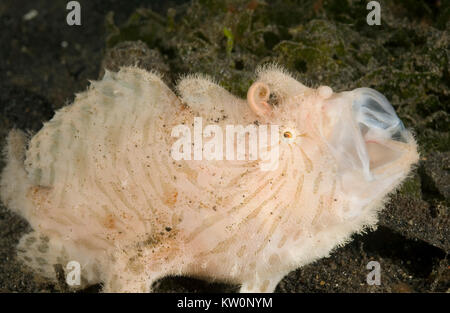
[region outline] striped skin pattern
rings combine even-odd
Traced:
[[[101,81],[92,82],[88,90],[77,95],[74,103],[63,108],[30,139],[20,130],[12,130],[7,139],[6,155],[7,163],[1,177],[1,199],[6,206],[26,219],[34,230],[21,239],[17,248],[19,259],[45,277],[55,279],[54,264],[66,265],[71,260],[81,264],[82,286],[101,283],[105,292],[149,292],[155,280],[168,275],[183,275],[240,284],[242,292],[272,292],[278,283],[288,272],[329,254],[333,248],[347,243],[352,234],[375,226],[387,194],[396,188],[406,176],[418,157],[415,141],[407,130],[402,131],[402,141],[383,140],[395,146],[395,153],[385,154],[382,149],[366,149],[379,163],[372,165],[373,178],[364,177],[362,166],[344,167],[333,146],[336,121],[347,116],[336,112],[346,111],[348,93],[321,96],[320,90],[306,87],[275,65],[258,68],[256,81],[267,85],[273,97],[271,115],[261,116],[254,113],[245,100],[235,97],[210,79],[201,75],[185,76],[177,85],[177,95],[164,84],[158,74],[131,67],[123,68],[117,73],[107,72]],[[227,125],[271,124],[280,126],[279,166],[273,171],[261,171],[258,160],[174,160],[169,153],[175,139],[170,132],[177,125],[184,124],[192,128],[194,117],[203,117],[204,124]],[[285,141],[282,135],[288,130],[293,137]]]

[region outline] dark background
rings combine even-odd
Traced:
[[[1,0],[0,8],[0,146],[11,127],[37,132],[53,115],[55,110],[71,102],[75,93],[86,89],[89,80],[99,79],[102,61],[116,42],[125,41],[121,36],[113,37],[113,45],[105,23],[107,12],[114,12],[115,25],[125,25],[129,16],[139,7],[149,8],[165,17],[169,8],[177,8],[177,17],[181,18],[190,5],[189,1],[121,1],[117,0],[79,1],[82,8],[82,26],[70,26],[66,25],[66,1],[39,0],[33,1]],[[281,292],[444,292],[450,289],[450,272],[447,256],[449,249],[449,151],[445,148],[438,150],[424,149],[421,162],[404,189],[394,195],[380,219],[380,226],[377,231],[362,235],[356,235],[352,243],[338,249],[329,257],[290,273],[276,288]],[[0,206],[0,292],[69,292],[63,284],[53,284],[30,272],[15,260],[15,246],[22,235],[31,230],[26,222]],[[436,22],[442,15],[439,10],[445,8],[440,1],[423,1],[423,12],[408,1],[400,1],[404,5],[393,13],[400,26],[412,31],[405,36],[420,34],[419,39],[440,35],[448,42],[448,26]],[[430,109],[429,105],[417,113],[426,119],[423,133],[437,127],[439,134],[448,132],[448,70],[441,75],[446,89],[437,95],[439,109]],[[236,291],[237,286],[211,284],[188,278],[168,278],[157,282],[156,290],[165,292]],[[183,60],[196,69],[195,61],[183,58],[180,46],[144,40],[149,48],[157,50],[162,64],[170,73],[168,83],[185,70],[176,60]],[[254,49],[248,61],[238,42],[231,52],[233,60],[233,74],[240,71],[245,75],[253,70],[252,66],[263,58]],[[299,1],[299,8],[303,3],[306,12],[313,7],[316,13],[323,9],[328,14],[324,19],[339,20],[340,15],[332,15],[333,1]],[[371,259],[380,262],[382,271],[382,286],[366,285],[367,264]],[[318,78],[309,73],[309,62],[301,60],[293,62],[293,70],[311,77],[312,83],[319,83]],[[394,54],[409,48],[402,46],[405,38],[379,43]],[[270,50],[282,39],[296,39],[275,32],[275,36],[265,36],[266,49]],[[24,14],[37,9],[38,15],[30,20],[24,20]],[[223,58],[211,52],[212,60],[223,66]],[[350,81],[336,82],[341,88],[352,85]],[[400,99],[396,102],[393,94],[387,96],[394,99],[393,105],[402,108]],[[424,136],[419,142],[423,147],[431,140]],[[428,43],[423,39],[413,45],[427,47]],[[84,291],[98,291],[98,285]],[[444,126],[439,126],[434,118],[441,121]],[[410,123],[409,127],[423,127]],[[226,42],[221,34],[220,43]],[[429,27],[434,27],[428,36]],[[429,67],[435,66],[432,59]],[[297,19],[294,23],[303,23]],[[240,1],[250,3],[255,1]]]

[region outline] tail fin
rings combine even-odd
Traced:
[[[8,135],[6,141],[6,146],[4,152],[6,159],[6,165],[0,176],[0,199],[3,204],[11,210],[26,218],[27,212],[30,207],[31,203],[26,196],[30,186],[31,186],[26,173],[24,165],[25,155],[25,150],[27,138],[26,134],[22,130],[12,129]]]

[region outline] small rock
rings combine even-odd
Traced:
[[[31,10],[23,16],[23,20],[26,21],[32,20],[33,19],[39,15],[37,14],[39,14],[37,10],[33,9]]]

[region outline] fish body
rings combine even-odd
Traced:
[[[272,292],[280,280],[290,271],[328,255],[336,247],[348,242],[352,234],[375,226],[387,195],[403,181],[418,158],[416,143],[410,132],[404,128],[387,99],[372,89],[364,88],[336,94],[329,87],[307,88],[277,66],[260,67],[246,100],[234,96],[204,75],[187,76],[177,84],[177,94],[168,88],[157,74],[133,67],[122,68],[118,73],[107,72],[102,80],[92,83],[88,90],[77,95],[73,103],[63,108],[29,140],[21,131],[13,130],[8,137],[6,150],[7,164],[1,176],[1,199],[5,205],[25,218],[34,230],[22,238],[18,246],[18,255],[28,265],[44,276],[55,280],[53,265],[76,261],[81,265],[82,285],[102,283],[104,292],[149,292],[154,281],[168,275],[184,275],[241,284],[241,292]],[[230,146],[238,150],[238,141],[228,144],[226,131],[230,125],[239,125],[268,133],[268,145],[257,144],[258,157],[251,157],[248,147],[241,158],[225,157]],[[190,158],[176,158],[173,151],[182,136],[192,146]],[[222,146],[223,158],[207,158],[204,151],[211,148],[212,133],[216,139],[215,152]],[[197,133],[212,125],[209,136]],[[261,157],[276,151],[276,159]],[[277,161],[266,169],[262,168],[269,160]],[[251,141],[251,132],[241,137]],[[269,132],[274,126],[278,133]]]

